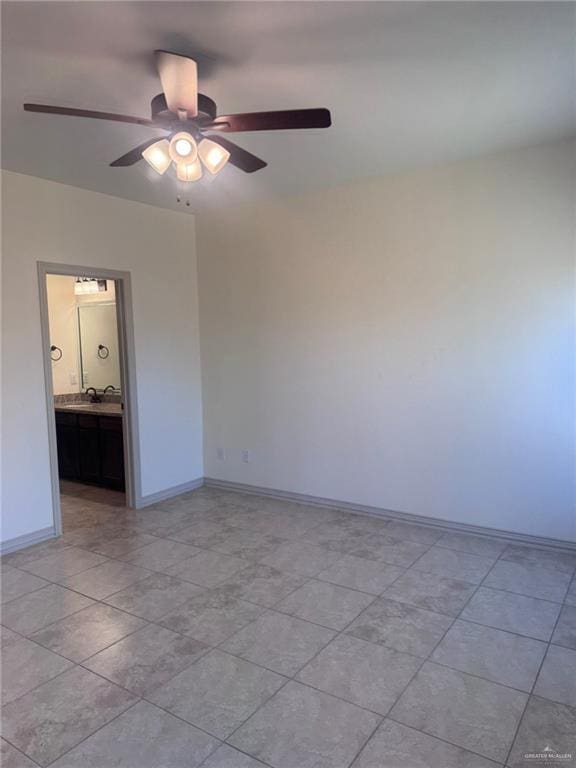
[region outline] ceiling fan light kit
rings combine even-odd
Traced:
[[[200,161],[197,159],[192,162],[183,162],[176,164],[176,169],[177,177],[179,181],[191,182],[199,180],[202,176],[202,167]]]
[[[170,142],[166,139],[162,139],[148,147],[142,152],[142,156],[146,161],[158,174],[163,175],[172,163],[172,160],[169,153],[169,148]]]
[[[151,118],[141,118],[118,114],[38,104],[24,104],[24,111],[91,118],[142,125],[167,132],[167,138],[146,141],[111,163],[111,167],[124,167],[133,165],[143,158],[158,174],[163,175],[173,163],[178,181],[192,182],[201,179],[203,166],[214,176],[228,163],[247,173],[252,173],[266,167],[267,163],[236,144],[224,138],[219,134],[248,131],[323,128],[331,126],[331,116],[328,109],[322,108],[249,113],[217,116],[215,101],[198,92],[196,61],[184,55],[159,50],[154,53],[163,91],[151,100]]]
[[[191,163],[197,159],[198,149],[196,142],[191,134],[184,131],[180,131],[172,136],[169,143],[169,153],[172,160],[176,164],[184,162]]]
[[[179,181],[198,181],[202,176],[202,163],[212,175],[217,174],[225,165],[230,157],[230,153],[218,144],[208,139],[203,139],[198,145],[192,136],[186,132],[179,132],[172,137],[170,141],[163,139],[145,148],[142,152],[142,157],[158,174],[163,175],[173,163]]]
[[[210,173],[215,175],[223,168],[230,158],[230,153],[226,149],[215,142],[205,138],[200,143],[198,147],[198,154],[204,165]]]

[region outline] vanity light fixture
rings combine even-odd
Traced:
[[[93,278],[80,277],[76,277],[74,287],[74,291],[75,295],[91,294],[101,292],[107,290],[106,280],[101,280]]]

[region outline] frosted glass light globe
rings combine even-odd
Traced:
[[[172,161],[178,164],[183,163],[193,163],[197,160],[198,150],[197,145],[192,135],[186,132],[179,132],[171,138],[169,146],[169,153]]]

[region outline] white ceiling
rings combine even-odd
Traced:
[[[163,48],[193,56],[199,63],[200,90],[216,100],[220,113],[325,106],[332,110],[333,126],[326,130],[227,135],[268,162],[269,167],[250,176],[228,166],[221,174],[188,186],[190,209],[295,193],[356,179],[574,135],[576,125],[574,51],[576,4],[560,2],[426,2],[3,2],[2,7],[2,164],[4,168],[164,207],[182,209],[176,202],[176,180],[170,175],[160,178],[142,162],[132,168],[109,168],[107,163],[154,134],[144,127],[75,118],[23,113],[22,102],[31,101],[148,116],[150,99],[161,90],[154,66],[153,49]]]

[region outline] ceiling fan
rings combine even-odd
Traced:
[[[204,166],[212,175],[218,173],[228,162],[247,173],[252,173],[266,167],[267,163],[218,134],[249,131],[324,128],[331,126],[330,110],[323,108],[259,112],[218,116],[215,102],[207,96],[198,92],[196,62],[187,56],[157,49],[155,53],[157,67],[163,91],[151,100],[151,119],[104,112],[28,103],[23,105],[26,111],[91,118],[142,125],[166,131],[167,136],[161,139],[153,138],[137,146],[111,163],[112,167],[132,166],[143,158],[161,176],[173,165],[179,181],[195,181],[201,178]]]

